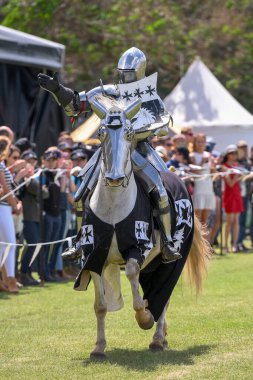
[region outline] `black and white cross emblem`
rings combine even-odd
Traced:
[[[84,245],[93,244],[94,242],[94,236],[93,229],[93,225],[86,225],[82,226],[82,233],[81,244]]]
[[[136,90],[135,88],[134,96],[138,96],[138,98],[141,98],[144,93],[144,91],[141,91],[138,87]]]
[[[148,85],[147,88],[149,89],[145,90],[146,94],[149,94],[150,96],[154,95],[152,94],[155,93],[155,88],[151,88],[151,85]]]
[[[122,95],[123,99],[127,99],[125,100],[130,101],[133,95],[130,93],[127,92],[129,91],[125,91],[123,97]]]
[[[149,240],[147,236],[147,232],[149,224],[149,223],[142,221],[135,221],[135,235],[138,240]]]

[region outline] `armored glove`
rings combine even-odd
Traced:
[[[40,73],[39,75],[38,73],[38,80],[41,88],[51,93],[59,105],[61,105],[65,107],[73,100],[74,96],[74,91],[70,89],[65,87],[59,83],[58,77],[58,73],[54,73],[53,77]]]
[[[54,73],[53,77],[51,77],[42,73],[39,73],[38,76],[38,80],[41,88],[54,94],[59,91],[60,87],[59,81],[58,78],[58,73]]]

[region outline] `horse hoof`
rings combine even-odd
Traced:
[[[102,360],[106,359],[106,357],[105,353],[101,352],[92,352],[90,355],[90,359],[95,360],[102,361]]]
[[[160,344],[157,342],[152,342],[149,346],[149,350],[153,352],[162,352],[164,349],[164,345]]]
[[[140,311],[136,312],[135,317],[138,324],[141,329],[147,330],[152,328],[154,324],[154,318],[150,311],[148,310],[144,310],[146,311]]]

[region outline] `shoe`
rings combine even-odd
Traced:
[[[82,253],[81,248],[77,248],[74,246],[70,248],[68,248],[63,252],[61,256],[62,256],[63,260],[76,260],[80,258]]]
[[[19,289],[17,285],[17,281],[15,277],[7,277],[7,280],[8,292],[12,294],[17,294],[19,293]]]
[[[31,281],[31,286],[37,286],[41,284],[41,281],[40,280],[36,280],[32,275],[33,274],[29,273],[27,274],[29,278]]]
[[[39,285],[39,282],[34,279],[27,273],[20,273],[20,280],[23,285],[23,286],[27,287],[25,286],[32,286]]]
[[[168,263],[173,262],[177,260],[182,258],[182,256],[177,250],[174,246],[172,242],[167,241],[165,246],[164,244],[161,250],[162,255],[162,259],[164,263]]]
[[[237,247],[233,246],[231,250],[232,253],[237,253],[238,251]]]

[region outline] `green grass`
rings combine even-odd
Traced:
[[[0,292],[0,380],[54,379],[67,380],[90,379],[195,379],[226,379],[253,380],[253,291],[253,253],[248,254],[231,254],[227,256],[214,256],[210,263],[208,278],[205,285],[203,294],[197,299],[183,280],[180,280],[173,294],[167,317],[169,328],[168,335],[169,349],[161,353],[150,353],[148,348],[154,329],[147,331],[140,330],[135,321],[129,284],[122,272],[122,285],[125,298],[125,308],[115,313],[108,313],[106,325],[107,337],[107,359],[103,362],[94,362],[89,359],[89,355],[94,346],[96,335],[96,323],[93,311],[93,284],[89,287],[88,292],[76,292],[72,290],[72,283],[47,285],[43,288],[27,288],[22,290],[20,296],[9,296]]]

